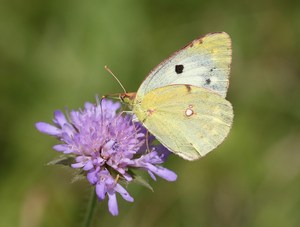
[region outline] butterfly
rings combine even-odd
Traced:
[[[172,152],[187,160],[195,160],[201,158],[214,149],[225,139],[229,132],[233,121],[233,109],[231,103],[225,99],[229,84],[229,80],[230,66],[232,57],[231,40],[228,34],[224,32],[219,32],[215,33],[210,33],[193,41],[169,57],[152,70],[142,83],[136,93],[126,93],[120,94],[120,99],[129,106],[136,117],[151,134],[162,144]]]

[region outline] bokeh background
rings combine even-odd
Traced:
[[[145,1],[135,0],[98,1],[44,0],[12,0],[0,2],[0,125],[0,226],[6,227],[17,226],[26,227],[79,226],[82,220],[90,191],[89,185],[84,181],[71,184],[72,170],[57,166],[45,166],[58,154],[50,148],[57,142],[54,138],[41,134],[33,127],[36,121],[50,122],[56,109],[79,109],[85,101],[95,102],[95,95],[122,92],[121,88],[102,67],[108,64],[129,91],[136,91],[140,83],[150,70],[166,57],[192,40],[208,32],[225,31],[231,35],[233,46],[233,61],[228,98],[234,106],[235,118],[232,130],[226,141],[207,157],[190,163],[172,155],[165,165],[178,174],[178,180],[172,183],[162,180],[152,183],[154,193],[138,185],[130,185],[128,190],[135,199],[135,203],[128,203],[119,198],[120,216],[112,217],[107,210],[107,202],[100,203],[96,215],[95,226],[149,227],[154,226],[253,226],[257,227],[300,226],[300,37],[300,1],[258,0],[246,1],[186,0]]]

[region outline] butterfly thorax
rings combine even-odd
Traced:
[[[140,122],[144,123],[144,122],[149,114],[147,112],[147,108],[146,110],[144,106],[143,105],[142,98],[137,96],[134,101],[133,104],[133,109],[132,109],[134,113]]]

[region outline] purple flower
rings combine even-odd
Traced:
[[[103,99],[100,106],[99,100],[96,105],[87,102],[83,110],[75,111],[74,110],[67,114],[67,119],[62,112],[58,110],[54,112],[54,125],[42,122],[36,123],[36,128],[41,132],[55,137],[62,142],[54,146],[53,149],[66,155],[71,155],[74,157],[71,167],[82,170],[90,184],[95,186],[96,193],[100,201],[104,200],[107,195],[110,214],[114,215],[118,215],[118,207],[116,197],[116,191],[127,201],[133,202],[133,198],[129,194],[120,182],[128,183],[133,181],[135,176],[131,170],[137,168],[146,170],[155,181],[156,175],[169,181],[175,181],[177,177],[175,173],[161,166],[160,166],[167,158],[170,153],[167,149],[160,145],[150,147],[150,151],[146,149],[146,131],[140,124],[132,122],[132,115],[117,113],[121,106],[120,103],[114,103],[109,100]]]

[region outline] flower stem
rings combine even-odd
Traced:
[[[84,221],[82,227],[91,227],[93,222],[94,216],[96,210],[97,198],[94,188],[92,188],[90,197],[88,205],[86,212]]]

